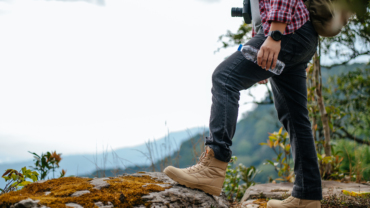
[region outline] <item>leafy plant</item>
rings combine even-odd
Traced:
[[[240,200],[243,196],[246,190],[251,186],[255,185],[254,179],[257,174],[261,172],[253,166],[247,167],[246,168],[243,164],[239,164],[235,169],[231,169],[236,161],[237,161],[237,157],[233,156],[230,163],[228,165],[226,172],[225,180],[223,185],[223,189],[226,194],[228,200],[233,202],[234,201],[240,201]]]
[[[61,154],[57,154],[56,151],[52,152],[48,152],[45,154],[42,153],[40,157],[38,154],[29,151],[29,153],[33,154],[34,156],[35,165],[34,167],[30,167],[34,170],[38,171],[40,175],[40,180],[44,180],[50,171],[54,172],[53,173],[53,178],[55,178],[55,171],[58,167],[59,169],[59,164],[62,159],[61,156]],[[62,170],[60,177],[64,177],[66,172],[65,170]]]
[[[25,167],[23,167],[19,173],[17,170],[11,169],[7,169],[3,175],[2,174],[2,178],[4,178],[7,183],[3,190],[0,187],[0,194],[9,193],[7,192],[18,190],[18,189],[31,183],[32,182],[25,180],[30,178],[33,182],[37,181],[38,177],[36,176],[40,175],[35,171],[31,171]]]
[[[340,170],[341,164],[344,158],[339,155],[343,153],[344,152],[340,150],[336,151],[334,149],[335,144],[331,144],[331,151],[332,155],[328,156],[324,154],[317,153],[318,160],[321,177],[323,179],[339,180],[344,178],[344,173]],[[326,173],[325,169],[328,164],[331,166],[331,174],[329,175]]]
[[[60,173],[60,178],[65,176],[66,172],[63,168],[62,171]]]
[[[262,164],[265,164],[263,165],[270,164],[274,167],[278,174],[281,178],[277,178],[276,180],[281,180],[287,182],[294,182],[294,172],[292,167],[290,166],[291,162],[291,155],[290,150],[291,146],[289,143],[288,138],[288,134],[287,132],[283,133],[283,127],[281,127],[279,131],[280,132],[269,133],[269,138],[266,143],[260,143],[260,145],[266,145],[270,147],[274,151],[277,156],[276,158],[273,158],[274,162],[271,160],[266,160],[267,162]]]

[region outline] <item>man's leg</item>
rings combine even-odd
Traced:
[[[237,51],[218,66],[214,72],[212,78],[212,101],[210,121],[210,137],[207,137],[205,144],[211,147],[215,153],[215,157],[220,160],[226,162],[230,161],[232,152],[229,147],[232,145],[232,139],[234,135],[236,127],[238,113],[240,93],[241,90],[247,89],[259,81],[266,79],[274,75],[272,73],[263,69],[256,64],[248,60],[238,51]],[[262,45],[264,38],[258,43]]]
[[[305,64],[300,65],[281,76],[273,76],[270,80],[274,96],[274,101],[278,114],[279,119],[289,134],[292,153],[294,164],[295,181],[293,187],[292,196],[301,199],[318,200],[322,200],[321,178],[319,170],[317,155],[311,128],[311,124],[309,120],[307,106],[307,93]]]
[[[201,156],[197,164],[185,169],[176,168],[172,166],[168,166],[164,171],[165,174],[177,182],[190,188],[194,188],[202,190],[207,193],[214,195],[220,195],[225,178],[226,171],[228,163],[231,157],[231,152],[229,148],[231,145],[231,140],[234,135],[238,112],[239,91],[248,88],[257,82],[273,76],[273,74],[263,69],[249,60],[245,59],[241,52],[237,51],[218,66],[214,72],[212,78],[213,85],[212,90],[213,95],[212,99],[213,103],[211,108],[210,131],[210,138],[206,138],[206,151]],[[265,38],[262,33],[247,43],[255,47],[259,48]]]
[[[281,75],[270,78],[270,80],[274,96],[274,101],[278,114],[279,119],[289,134],[294,165],[295,181],[293,187],[292,196],[282,201],[276,200],[269,200],[267,207],[272,208],[302,207],[309,208],[320,208],[322,196],[321,177],[320,175],[315,145],[311,129],[311,124],[308,117],[307,100],[306,67],[308,63],[312,58],[316,50],[318,42],[318,36],[313,27],[312,23],[308,21],[299,29],[294,34],[290,35],[290,42],[282,48],[278,58],[287,65]]]

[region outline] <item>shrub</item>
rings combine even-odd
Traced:
[[[38,180],[37,179],[38,174],[36,171],[32,171],[28,169],[24,166],[19,173],[17,170],[11,169],[7,169],[5,172],[2,176],[5,180],[7,182],[6,185],[3,190],[0,187],[0,194],[9,193],[7,192],[18,190],[18,189],[31,183],[31,182],[26,180],[26,179],[30,179],[34,182]]]
[[[276,158],[273,158],[274,162],[271,160],[266,160],[267,162],[262,164],[265,164],[263,165],[269,164],[273,166],[278,174],[281,178],[277,178],[276,180],[279,180],[289,182],[294,182],[294,174],[293,167],[290,166],[291,162],[291,156],[292,158],[290,151],[291,145],[290,145],[287,132],[283,133],[283,127],[281,127],[279,131],[280,132],[269,133],[269,137],[268,138],[267,143],[260,143],[260,145],[266,145],[270,147],[274,151],[277,156]]]
[[[228,165],[226,172],[225,180],[223,185],[223,189],[229,201],[240,201],[240,200],[243,196],[246,190],[251,186],[255,185],[254,179],[257,174],[261,172],[253,166],[247,167],[246,168],[243,164],[239,164],[235,169],[232,169],[232,167],[237,160],[237,156],[233,156],[230,163]]]

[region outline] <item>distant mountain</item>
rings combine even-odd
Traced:
[[[253,165],[264,171],[256,177],[256,182],[266,182],[269,176],[273,177],[277,177],[277,176],[272,167],[266,166],[261,164],[267,159],[271,159],[274,155],[273,151],[266,146],[259,145],[260,142],[266,142],[269,132],[279,131],[280,125],[276,115],[276,111],[273,105],[259,105],[252,111],[247,113],[245,117],[238,122],[234,138],[232,139],[233,144],[231,147],[234,156],[239,157],[235,165],[241,163],[247,166]],[[183,168],[188,167],[196,163],[196,159],[200,156],[201,152],[200,148],[204,140],[204,136],[208,136],[209,132],[204,133],[206,134],[199,134],[190,138],[182,143],[180,150],[173,153],[170,157],[157,161],[154,165],[156,171],[159,171],[163,169],[165,165],[171,164]],[[106,169],[104,172],[105,176],[112,176],[124,173],[133,173],[139,171],[154,171],[153,166],[147,165],[133,165],[123,169]],[[93,177],[103,177],[102,170],[98,170],[84,176]],[[163,161],[167,159],[167,163]],[[196,155],[194,153],[196,149]]]
[[[124,168],[128,166],[137,165],[148,165],[150,162],[145,155],[148,155],[147,145],[155,146],[159,153],[153,152],[152,154],[155,160],[158,160],[174,153],[179,147],[182,142],[195,135],[204,131],[204,127],[196,127],[185,130],[170,133],[164,137],[157,140],[152,140],[144,144],[136,146],[117,149],[112,151],[110,149],[103,153],[93,154],[69,155],[62,156],[62,160],[59,166],[67,171],[67,175],[85,175],[97,169],[96,167],[109,169],[116,168]],[[2,175],[6,169],[14,169],[19,170],[26,165],[28,167],[33,165],[32,156],[30,153],[30,160],[22,162],[12,163],[6,163],[0,164],[0,174]],[[4,180],[0,178],[0,188],[4,188],[5,184]],[[167,149],[164,149],[160,146],[165,143],[167,144]]]

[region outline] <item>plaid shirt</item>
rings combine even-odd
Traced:
[[[271,25],[271,21],[275,21],[279,22],[288,23],[283,35],[292,33],[299,28],[305,23],[309,20],[309,12],[304,4],[303,0],[259,0],[259,5],[261,20],[265,36],[267,36]],[[254,28],[252,32],[252,38],[255,34]]]

